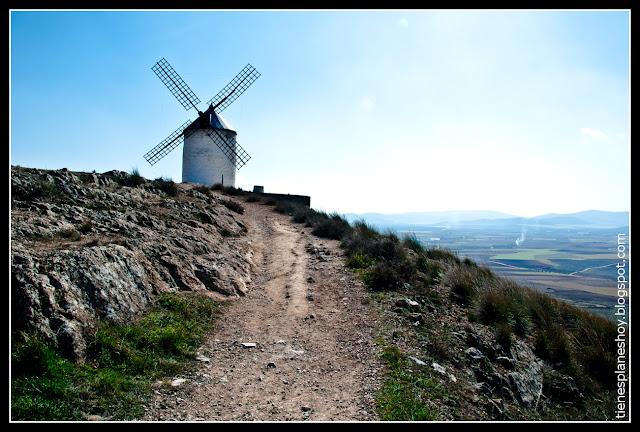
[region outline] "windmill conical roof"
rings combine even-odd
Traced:
[[[196,118],[185,130],[189,130],[199,128],[204,128],[209,127],[215,129],[224,129],[229,130],[235,132],[232,127],[221,115],[217,113],[211,107],[204,112],[204,116]],[[203,119],[206,119],[204,125],[201,123]]]
[[[221,115],[214,112],[212,112],[211,119],[211,126],[215,128],[220,128],[224,129],[233,130],[232,126],[230,125],[228,121],[221,116]]]

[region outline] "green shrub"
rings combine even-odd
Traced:
[[[379,261],[363,274],[363,282],[372,290],[377,291],[397,290],[403,287],[405,283],[411,279],[412,274],[415,270],[408,261],[395,261],[391,262],[385,261]]]
[[[423,253],[417,256],[415,263],[416,269],[424,275],[423,281],[427,287],[436,284],[440,280],[442,269],[443,271],[442,265],[437,261],[427,258]]]
[[[360,252],[357,252],[347,260],[347,266],[356,269],[365,269],[369,267],[374,264],[374,261],[365,254]]]

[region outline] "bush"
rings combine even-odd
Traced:
[[[496,326],[495,338],[497,343],[501,345],[505,350],[509,350],[511,346],[512,340],[512,330],[510,326],[503,323]]]
[[[389,233],[384,235],[379,234],[363,222],[357,222],[349,234],[343,241],[343,246],[349,255],[353,255],[358,252],[363,253],[375,260],[383,260],[387,261],[402,260],[406,258],[406,252],[404,246],[395,235]]]
[[[403,245],[407,248],[417,253],[422,253],[424,250],[423,246],[414,233],[412,233],[405,236],[402,241]]]
[[[429,248],[425,250],[425,255],[429,258],[435,260],[448,262],[453,263],[460,264],[460,260],[458,256],[452,251],[448,249],[444,248],[436,247],[432,247],[434,248]]]
[[[325,218],[321,218],[316,222],[314,223],[312,233],[313,234],[319,237],[337,240],[341,239],[349,232],[351,228],[348,222],[339,215],[335,213]]]
[[[117,182],[122,186],[132,187],[136,187],[142,184],[146,183],[146,179],[140,175],[138,168],[134,168],[129,174],[122,177],[117,178]]]
[[[360,252],[357,252],[347,260],[347,266],[351,268],[358,269],[365,269],[369,267],[374,264],[374,261],[365,254]]]
[[[210,190],[217,191],[222,191],[224,190],[224,186],[223,185],[219,183],[214,183],[210,188]]]
[[[393,262],[379,261],[364,274],[363,279],[364,282],[371,290],[378,291],[397,290],[403,287],[404,283],[411,279],[414,268],[406,261],[397,261]]]
[[[463,261],[462,260],[462,264],[467,266],[474,267],[478,267],[478,265],[472,260],[468,257],[465,257]]]
[[[416,259],[415,264],[417,270],[423,274],[423,281],[426,286],[430,286],[436,284],[440,280],[442,269],[442,265],[437,261],[427,258],[424,254],[420,254]]]
[[[227,200],[223,199],[219,202],[223,205],[234,212],[240,214],[244,214],[244,207],[239,203],[233,200]]]
[[[246,202],[251,202],[249,203],[256,202],[260,202],[261,200],[259,196],[254,194],[249,194],[247,198],[246,197]]]
[[[274,210],[279,213],[284,214],[292,214],[296,206],[295,206],[289,202],[284,200],[277,200],[275,206]]]
[[[223,186],[222,189],[223,193],[227,195],[234,196],[241,196],[246,194],[248,193],[244,191],[240,188],[236,188],[232,186]]]
[[[444,275],[443,284],[450,287],[452,299],[463,306],[468,306],[478,293],[479,288],[483,281],[477,276],[479,276],[478,272],[467,267],[458,266],[454,266]]]
[[[152,181],[152,186],[157,190],[159,190],[170,196],[174,197],[178,195],[179,189],[175,182],[170,179],[160,177]]]
[[[554,325],[536,333],[534,344],[536,354],[542,358],[552,363],[561,363],[566,367],[571,365],[571,352],[569,340],[567,333],[560,325]]]
[[[314,219],[315,211],[307,207],[303,206],[296,206],[293,210],[293,221],[296,223],[307,223],[308,221],[311,226]]]

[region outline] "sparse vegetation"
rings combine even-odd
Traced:
[[[11,416],[13,420],[84,420],[86,415],[98,415],[116,420],[134,418],[142,413],[143,404],[150,391],[151,381],[178,373],[188,365],[216,316],[217,306],[213,301],[205,296],[166,293],[159,296],[156,306],[135,323],[124,325],[104,324],[100,326],[89,348],[85,364],[76,364],[64,358],[52,347],[37,337],[24,336],[12,349],[12,411]]]
[[[422,245],[414,233],[407,235],[404,237],[402,242],[404,246],[405,247],[419,254],[423,252],[424,250],[423,246]]]
[[[410,365],[408,359],[396,346],[383,346],[382,358],[387,367],[387,376],[385,381],[376,396],[376,407],[381,420],[394,421],[413,421],[440,420],[440,413],[427,401],[432,400],[440,400],[447,401],[450,397],[445,387],[440,384],[427,366]]]
[[[533,338],[536,352],[541,357],[573,377],[583,391],[597,392],[597,388],[610,388],[613,382],[605,371],[615,369],[615,325],[610,321],[547,295],[522,286],[513,281],[499,277],[486,267],[480,266],[468,258],[460,259],[455,252],[442,248],[424,248],[414,236],[404,237],[401,241],[394,233],[380,233],[361,220],[351,225],[337,215],[329,215],[308,208],[288,204],[280,206],[281,212],[292,215],[293,221],[311,226],[314,234],[340,240],[347,256],[347,265],[358,272],[371,291],[406,290],[440,301],[440,293],[434,290],[449,289],[451,299],[465,308],[471,320],[494,327],[496,342],[508,349],[514,337]],[[401,393],[397,387],[385,387],[388,395]],[[396,419],[412,417],[406,413],[395,412]]]
[[[175,182],[170,179],[160,177],[152,181],[152,185],[154,189],[159,190],[163,192],[169,196],[174,197],[178,195],[179,189]]]
[[[198,192],[202,193],[208,196],[211,189],[211,188],[204,185],[196,185],[198,186],[194,186],[193,189],[194,190]]]
[[[606,388],[611,388],[613,381],[604,371],[615,369],[615,324],[603,317],[593,314],[544,294],[502,278],[494,278],[487,288],[478,292],[475,301],[475,312],[481,322],[506,328],[521,337],[533,333],[536,353],[541,357],[570,375],[579,383],[583,389],[595,389],[593,380]]]
[[[132,187],[136,187],[145,183],[146,183],[146,179],[140,175],[138,168],[133,168],[129,174],[123,177],[118,177],[116,181],[122,186]]]
[[[347,260],[347,266],[356,269],[366,269],[373,265],[374,260],[369,257],[365,254],[361,252],[357,252]]]
[[[329,215],[324,215],[320,213],[320,217],[312,223],[313,228],[311,233],[319,237],[337,240],[342,239],[350,230],[350,225],[346,220],[336,213]]]
[[[41,180],[26,188],[17,188],[12,185],[12,201],[24,201],[28,202],[37,201],[62,204],[71,203],[71,199],[57,183],[44,180]]]
[[[291,215],[294,211],[295,207],[294,204],[291,203],[287,201],[280,200],[276,200],[274,210],[279,213],[283,214],[287,214]]]
[[[86,221],[79,226],[78,229],[79,232],[86,235],[86,234],[90,233],[93,229],[93,223],[90,221]]]
[[[216,183],[210,187],[211,190],[224,192],[223,193],[226,195],[233,196],[242,196],[247,194],[250,192],[245,191],[240,188],[236,188],[232,186],[225,186],[219,183]]]
[[[229,199],[221,199],[220,202],[223,205],[227,208],[235,212],[235,213],[242,214],[244,213],[244,208],[241,204],[236,201]]]

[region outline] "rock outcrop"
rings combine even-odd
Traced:
[[[202,291],[219,300],[234,298],[244,294],[250,281],[251,254],[244,235],[247,229],[240,216],[219,203],[221,198],[210,190],[163,181],[146,181],[123,172],[113,171],[102,174],[72,172],[65,170],[52,171],[12,167],[11,256],[12,286],[12,332],[37,333],[64,350],[70,356],[79,360],[83,358],[86,337],[101,319],[121,323],[132,320],[152,303],[155,295],[164,291]],[[133,178],[139,184],[129,187]]]

